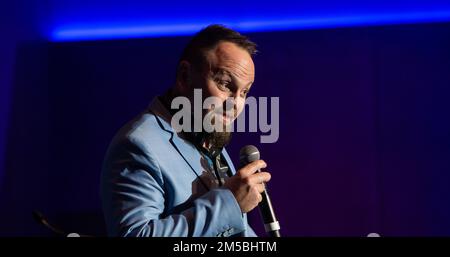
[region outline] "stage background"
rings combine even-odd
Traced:
[[[229,148],[230,155],[237,161],[239,149],[246,144],[258,145],[272,175],[269,190],[285,236],[364,236],[373,231],[385,236],[450,236],[450,118],[450,22],[386,25],[245,33],[258,44],[260,53],[255,57],[256,79],[250,95],[257,96],[280,97],[280,138],[276,144],[259,144],[259,134],[236,134]],[[150,100],[173,83],[177,60],[189,37],[185,36],[73,42],[51,42],[41,33],[47,10],[44,4],[26,5],[20,1],[8,7],[18,13],[4,16],[2,24],[9,38],[1,41],[1,59],[2,146],[0,178],[1,188],[0,236],[51,235],[48,231],[35,223],[31,215],[32,210],[39,209],[54,223],[71,232],[104,235],[104,226],[100,207],[99,180],[101,165],[108,143],[119,128],[148,106]],[[255,210],[251,215],[251,223],[260,236],[264,235],[259,215]],[[22,10],[43,10],[32,15],[17,11]]]

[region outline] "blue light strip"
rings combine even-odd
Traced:
[[[353,16],[345,16],[306,18],[255,19],[253,20],[232,21],[228,20],[216,21],[192,21],[187,23],[174,21],[170,22],[155,22],[125,23],[111,25],[105,24],[100,25],[93,24],[89,24],[67,27],[56,28],[51,35],[51,40],[56,42],[69,41],[104,40],[130,38],[143,38],[152,37],[175,36],[191,35],[209,24],[214,23],[223,24],[242,32],[258,32],[288,30],[315,29],[377,25],[419,23],[450,21],[450,11],[436,11],[434,12],[396,13]]]

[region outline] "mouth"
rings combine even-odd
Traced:
[[[219,112],[213,111],[214,119],[214,120],[219,121],[221,121],[223,125],[228,125],[232,123],[235,120],[236,116],[234,111],[223,112]]]

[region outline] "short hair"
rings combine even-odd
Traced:
[[[187,61],[193,64],[199,65],[203,64],[206,60],[205,52],[212,49],[217,46],[218,43],[223,42],[230,42],[235,44],[248,52],[252,58],[257,53],[256,44],[248,39],[249,38],[245,36],[236,31],[219,24],[214,24],[208,26],[197,33],[194,36],[187,45],[184,50],[179,61]]]

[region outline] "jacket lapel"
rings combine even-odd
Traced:
[[[170,133],[171,133],[170,141],[173,146],[186,162],[194,173],[201,179],[200,177],[203,170],[201,163],[201,159],[202,157],[198,150],[190,143],[186,141],[179,137],[173,129],[170,124],[171,120],[171,116],[168,111],[162,104],[156,96],[151,103],[149,109],[155,116],[161,128]]]
[[[227,152],[225,148],[224,148],[222,152],[222,154],[227,164],[230,169],[232,174],[234,175],[236,172],[236,170],[230,157]]]
[[[186,162],[191,168],[194,173],[200,178],[203,168],[201,164],[201,159],[202,157],[198,150],[190,143],[182,139],[173,133],[173,134],[170,140],[172,144],[178,152],[183,158]]]

